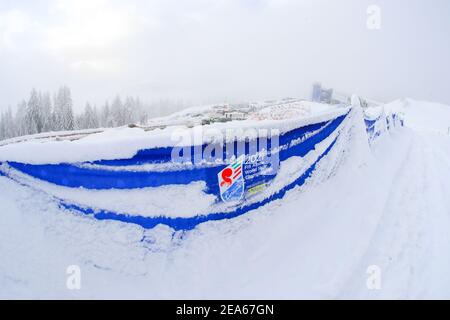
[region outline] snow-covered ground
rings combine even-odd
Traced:
[[[313,177],[305,186],[289,191],[286,197],[233,220],[204,223],[192,231],[174,233],[171,229],[161,226],[151,230],[115,221],[100,221],[60,209],[45,193],[22,186],[0,175],[0,298],[262,298],[450,298],[450,196],[450,135],[446,132],[450,126],[450,107],[407,99],[390,103],[385,109],[404,112],[406,128],[393,131],[383,136],[369,149],[362,122],[354,127],[340,141],[338,147],[322,160]],[[70,290],[66,288],[67,268],[72,265],[80,266],[81,273],[81,290]],[[369,266],[377,266],[381,273],[381,290],[369,290],[366,283],[370,275],[366,272]]]

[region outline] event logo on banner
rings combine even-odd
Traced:
[[[246,199],[251,197],[266,190],[269,185],[273,180],[278,172],[279,166],[279,159],[278,154],[275,156],[268,157],[266,152],[260,152],[260,153],[249,156],[244,163],[243,168],[245,175],[245,195]]]
[[[235,162],[224,169],[218,174],[218,178],[220,190],[220,195],[221,199],[225,202],[234,202],[239,201],[243,198],[244,192],[244,187],[243,164],[245,159],[245,155],[241,155]]]

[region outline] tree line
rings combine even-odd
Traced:
[[[149,118],[168,114],[186,107],[183,101],[162,100],[157,103],[149,104],[144,104],[139,98],[127,97],[123,100],[118,94],[113,100],[111,104],[107,101],[100,108],[87,102],[82,113],[74,114],[73,102],[70,88],[63,86],[53,96],[48,92],[39,92],[35,89],[31,90],[28,100],[22,100],[14,113],[11,107],[0,113],[0,140],[26,135],[55,131],[66,131],[82,129],[108,128],[132,124],[138,124],[145,125]]]

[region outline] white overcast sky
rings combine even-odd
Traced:
[[[196,103],[287,97],[309,97],[312,83],[317,80],[342,92],[353,93],[384,101],[406,96],[450,104],[450,0],[387,0],[383,1],[349,0],[122,0],[0,0],[0,108],[16,105],[19,100],[28,97],[31,88],[54,91],[61,85],[65,84],[71,87],[76,106],[81,107],[86,100],[97,103],[113,98],[117,92],[122,95],[138,95],[148,101],[164,98],[189,100]],[[374,31],[366,27],[368,5],[378,5],[381,10],[381,29]]]

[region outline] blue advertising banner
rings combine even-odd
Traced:
[[[62,208],[73,210],[92,215],[98,219],[111,219],[138,224],[145,228],[151,228],[159,224],[165,224],[176,230],[188,230],[205,221],[233,218],[283,197],[287,191],[304,184],[311,175],[319,161],[333,148],[339,136],[339,129],[344,120],[349,116],[350,112],[331,120],[297,128],[276,137],[278,141],[276,144],[271,140],[264,144],[257,141],[258,148],[254,151],[246,142],[243,154],[233,153],[234,160],[227,164],[215,165],[199,165],[184,169],[160,171],[128,171],[127,166],[149,163],[168,163],[171,148],[159,148],[139,151],[134,158],[103,161],[81,164],[35,165],[13,162],[6,163],[10,168],[37,179],[64,187],[102,190],[107,189],[135,189],[149,187],[156,188],[173,185],[187,185],[196,181],[203,181],[206,185],[204,193],[216,196],[216,203],[233,204],[230,210],[201,214],[191,217],[154,217],[130,215],[125,212],[112,212],[96,208],[85,207],[59,198],[55,198]],[[292,157],[303,157],[336,132],[333,140],[327,143],[328,147],[320,154],[310,166],[304,169],[295,180],[260,198],[253,197],[264,192],[276,178],[282,162]],[[230,150],[224,148],[224,154],[230,157]],[[111,171],[106,167],[122,166]],[[204,150],[205,146],[199,149]]]

